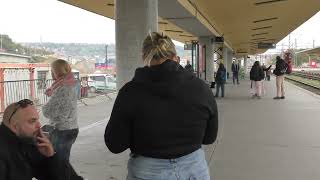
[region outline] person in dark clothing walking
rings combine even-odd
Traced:
[[[233,61],[231,69],[233,74],[233,83],[235,86],[235,80],[237,80],[237,84],[241,84],[239,82],[239,74],[240,66],[237,62],[236,64],[235,61]]]
[[[224,91],[226,80],[226,76],[227,76],[225,67],[224,67],[223,63],[220,63],[217,72],[215,80],[217,85],[216,90],[215,98],[216,97],[220,96],[219,95],[219,91],[221,87],[221,97],[224,97]]]
[[[252,86],[254,90],[254,93],[253,98],[256,97],[259,99],[261,99],[262,90],[263,86],[262,81],[264,78],[264,72],[262,66],[260,66],[260,62],[259,61],[255,61],[255,62],[251,69],[250,74],[250,79],[252,82]]]
[[[40,128],[39,115],[31,100],[25,99],[12,104],[7,107],[4,112],[3,121],[0,127],[0,180],[31,180],[34,178],[41,180],[82,180],[83,178],[77,175],[68,161],[59,161],[57,155],[54,151],[52,144],[44,134]]]
[[[110,151],[114,153],[121,153],[130,147],[131,153],[128,163],[128,173],[127,180],[140,179],[150,180],[171,179],[176,179],[175,174],[179,174],[181,179],[197,179],[201,177],[204,180],[210,180],[208,169],[204,155],[204,151],[201,148],[202,144],[211,144],[216,140],[218,128],[218,115],[217,106],[212,92],[207,84],[180,66],[174,61],[176,54],[175,46],[169,37],[154,32],[147,36],[143,43],[143,58],[145,67],[136,69],[133,79],[121,88],[117,97],[112,111],[111,116],[105,131],[105,142]]]

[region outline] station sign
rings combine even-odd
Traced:
[[[276,48],[276,44],[272,43],[260,43],[262,42],[258,43],[258,49],[275,49]]]

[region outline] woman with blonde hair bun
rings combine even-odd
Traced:
[[[60,160],[69,160],[71,148],[77,137],[79,131],[78,128],[77,107],[76,82],[72,73],[70,65],[65,60],[59,59],[51,64],[52,71],[52,75],[54,82],[51,87],[46,90],[45,94],[50,98],[48,102],[42,107],[43,114],[55,128],[54,132],[52,133],[51,138],[54,148]]]
[[[127,180],[141,179],[148,180],[184,180],[195,179],[210,180],[207,164],[205,159],[204,152],[201,148],[202,144],[211,144],[216,140],[218,127],[218,115],[217,106],[212,92],[206,83],[185,70],[177,62],[175,46],[169,37],[155,32],[149,34],[143,42],[142,53],[142,58],[146,67],[137,68],[133,79],[122,87],[119,92],[114,105],[111,116],[105,131],[105,142],[110,151],[114,153],[120,153],[129,148],[131,151],[130,158],[128,162],[128,173]]]

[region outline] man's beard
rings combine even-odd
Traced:
[[[26,144],[32,145],[36,145],[36,139],[34,137],[20,136],[19,138],[21,141],[22,142]]]
[[[21,134],[17,136],[19,137],[18,138],[22,141],[20,142],[31,145],[36,145],[37,141],[36,137],[34,136],[30,136],[22,134]]]

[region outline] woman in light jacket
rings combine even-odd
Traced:
[[[193,179],[210,180],[207,164],[205,159],[204,152],[201,148],[202,144],[211,144],[216,140],[218,127],[218,114],[217,107],[213,93],[207,84],[202,80],[193,75],[193,73],[186,70],[176,62],[176,53],[175,46],[169,37],[154,32],[147,36],[143,43],[142,54],[145,66],[137,69],[132,80],[123,86],[119,92],[113,108],[112,113],[105,132],[105,142],[110,151],[114,153],[120,153],[129,148],[131,151],[131,156],[128,162],[128,173],[127,180],[143,179],[147,180],[178,179]]]
[[[45,94],[50,97],[49,101],[44,105],[42,109],[44,116],[50,120],[50,124],[54,125],[55,129],[52,135],[51,139],[55,149],[59,157],[63,160],[69,160],[71,148],[77,137],[79,130],[78,131],[77,104],[76,85],[76,81],[73,76],[70,65],[64,60],[58,59],[51,64],[52,71],[52,75],[54,82],[51,87],[46,90]]]

